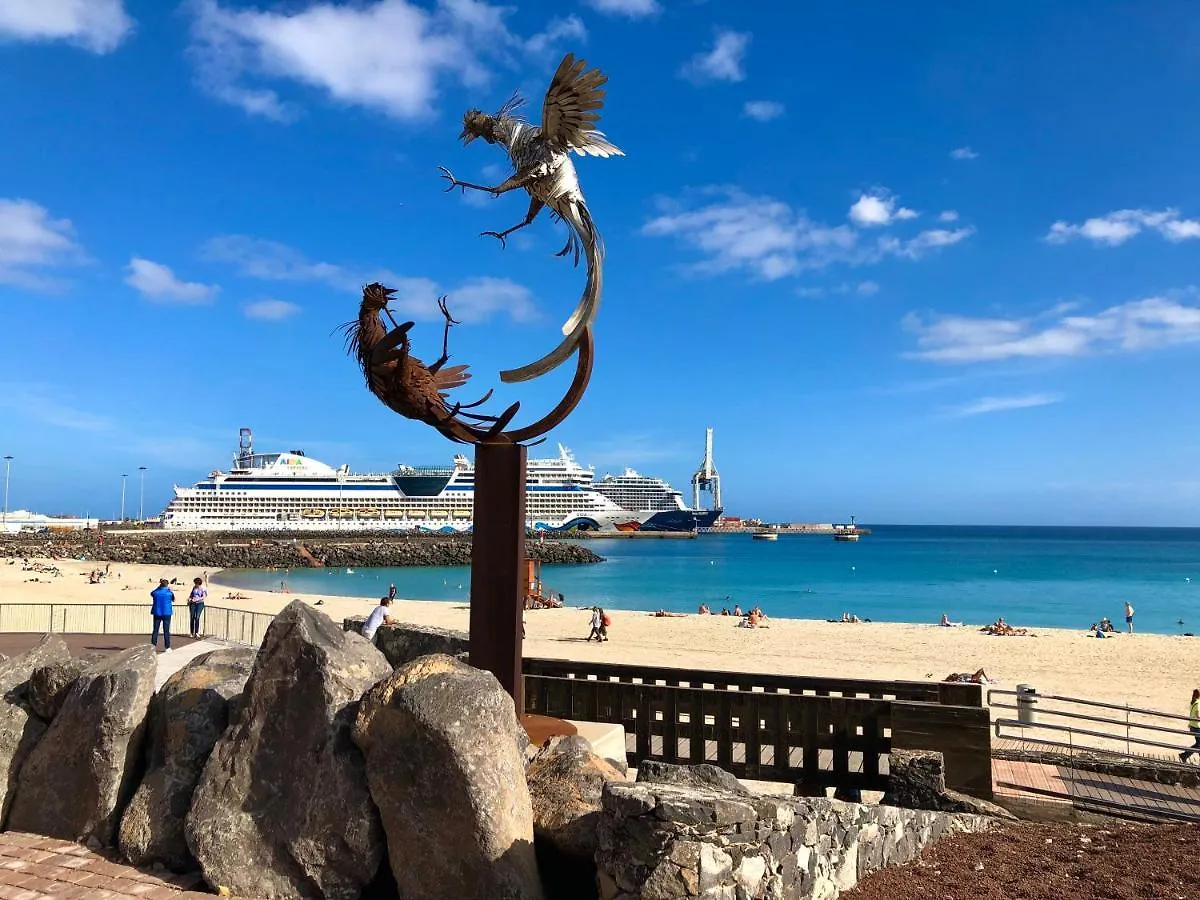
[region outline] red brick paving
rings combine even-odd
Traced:
[[[198,874],[178,875],[165,871],[155,873],[115,862],[112,857],[92,852],[76,843],[17,832],[0,832],[0,900],[134,900],[189,900],[213,897]]]

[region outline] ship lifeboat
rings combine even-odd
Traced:
[[[422,519],[426,517],[425,511],[421,510],[413,510],[408,513],[410,518],[417,519]]]
[[[448,511],[443,509],[436,509],[429,512],[429,518],[434,519],[444,519],[448,518]]]
[[[349,508],[334,508],[329,510],[328,514],[330,518],[340,518],[338,519],[351,518],[354,516],[354,510]]]
[[[406,512],[401,509],[385,509],[383,513],[384,518],[389,519],[398,519],[405,518]]]
[[[470,510],[462,509],[457,509],[452,512],[455,519],[466,519],[470,518],[472,514]]]
[[[301,510],[301,517],[307,519],[320,519],[326,517],[326,511],[321,508],[306,508]]]
[[[357,517],[361,519],[377,519],[380,515],[380,510],[372,507],[367,507],[358,510]]]

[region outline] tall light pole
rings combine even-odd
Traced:
[[[124,522],[125,518],[126,480],[128,476],[127,474],[121,474],[122,481],[121,490],[120,513],[119,521]]]
[[[6,454],[3,458],[5,462],[4,497],[3,514],[3,523],[5,527],[7,523],[7,516],[9,505],[9,485],[12,456]]]
[[[144,521],[144,474],[146,470],[146,466],[140,466],[139,469],[140,487],[139,496],[139,522]]]

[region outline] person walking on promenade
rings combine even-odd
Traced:
[[[1188,717],[1188,729],[1196,737],[1192,748],[1184,751],[1179,754],[1182,762],[1187,762],[1191,756],[1200,753],[1200,688],[1193,689]]]
[[[189,621],[189,635],[194,638],[199,638],[202,614],[204,610],[207,592],[200,577],[196,577],[188,599]]]
[[[164,651],[168,653],[172,652],[170,626],[173,612],[174,595],[166,578],[160,578],[158,587],[151,591],[153,625],[151,645],[157,648],[159,631],[161,626],[164,640]]]
[[[1127,600],[1124,605],[1125,619],[1127,626],[1127,632],[1132,634],[1134,630],[1133,622],[1135,609]]]
[[[586,640],[590,641],[594,639],[601,641],[602,612],[598,606],[593,606],[590,624],[591,630]]]

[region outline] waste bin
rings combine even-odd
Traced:
[[[1022,725],[1031,725],[1036,724],[1036,715],[1037,693],[1035,686],[1019,683],[1016,687],[1017,696],[1016,701],[1018,722]]]

